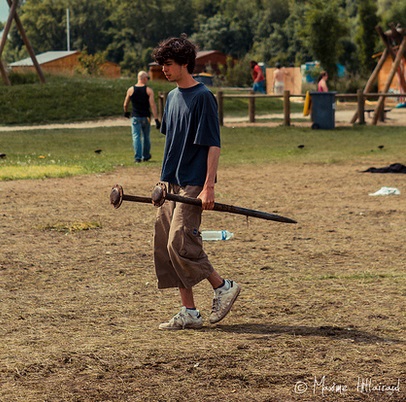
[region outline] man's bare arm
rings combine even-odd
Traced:
[[[157,108],[154,97],[154,93],[152,89],[148,87],[147,90],[147,91],[149,98],[149,102],[151,110],[155,120],[157,120],[158,119]]]
[[[207,168],[206,179],[203,188],[201,192],[197,198],[201,199],[202,203],[202,208],[205,210],[213,209],[215,200],[215,194],[214,189],[217,172],[220,154],[220,147],[213,146],[209,148],[207,160]]]
[[[124,112],[127,112],[127,108],[130,102],[130,98],[133,93],[134,89],[132,87],[128,89],[126,95],[123,105],[123,108]]]

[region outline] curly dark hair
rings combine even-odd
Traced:
[[[190,74],[192,74],[195,66],[195,62],[197,50],[197,46],[188,40],[186,35],[183,34],[179,37],[169,38],[159,43],[159,45],[153,50],[152,55],[154,59],[159,65],[163,65],[168,59],[174,60],[177,64],[182,65],[187,64],[187,69]]]

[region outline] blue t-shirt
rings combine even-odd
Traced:
[[[209,147],[213,146],[220,147],[220,133],[217,102],[211,91],[203,83],[189,88],[176,88],[169,93],[162,120],[161,131],[166,137],[163,164],[161,175],[161,180],[182,186],[190,185],[203,186],[206,178],[207,168],[207,159]]]

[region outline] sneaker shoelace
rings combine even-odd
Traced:
[[[172,318],[173,322],[174,323],[178,323],[183,327],[181,328],[185,328],[185,325],[188,323],[186,322],[187,316],[187,312],[185,315],[185,312],[181,311]]]

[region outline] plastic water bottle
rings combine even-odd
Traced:
[[[221,230],[213,231],[207,230],[209,231],[202,231],[201,234],[202,239],[206,241],[210,241],[227,240],[231,239],[233,237],[233,233],[230,232],[226,230]]]

